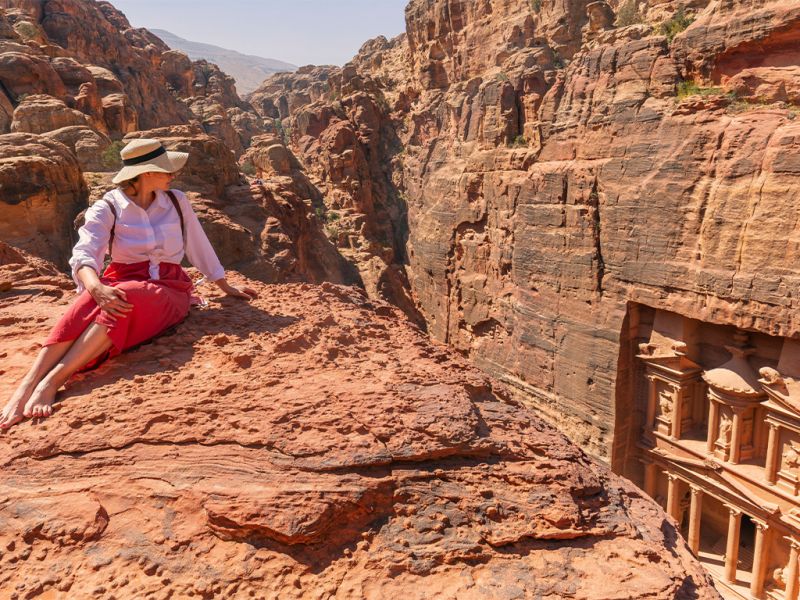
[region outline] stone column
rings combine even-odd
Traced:
[[[680,481],[676,475],[668,472],[666,472],[668,479],[668,490],[666,511],[671,516],[680,524],[680,502],[679,487]]]
[[[700,539],[701,519],[703,492],[698,486],[691,485],[691,499],[689,520],[688,545],[696,557],[699,553]]]
[[[768,422],[769,428],[768,442],[766,456],[766,465],[765,474],[767,482],[774,485],[777,480],[778,461],[779,457],[778,452],[778,439],[779,429],[777,424]]]
[[[796,540],[787,537],[786,539],[790,544],[790,553],[788,563],[784,573],[784,579],[786,584],[784,600],[798,600],[798,559],[800,556],[800,545]]]
[[[707,452],[711,455],[714,451],[714,447],[718,434],[719,405],[715,401],[713,398],[709,398],[709,405],[708,429],[707,448]]]
[[[725,580],[731,583],[735,583],[736,579],[740,541],[740,529],[742,513],[736,508],[731,506],[727,506],[729,513],[729,519],[725,559]]]
[[[649,440],[652,440],[655,420],[656,402],[656,388],[654,376],[646,376],[649,382],[648,399],[646,418],[644,426],[644,437]]]
[[[644,472],[644,490],[651,498],[655,498],[657,493],[657,482],[658,468],[656,464],[652,462],[648,463],[645,463]]]
[[[671,385],[673,402],[672,421],[670,430],[672,439],[680,439],[682,434],[682,423],[683,401],[680,387],[676,385]]]
[[[731,443],[729,461],[733,464],[738,464],[740,459],[742,427],[742,410],[734,407],[731,434]]]
[[[756,534],[754,552],[753,570],[750,591],[751,595],[756,598],[760,598],[763,596],[768,547],[767,541],[769,529],[767,524],[754,519],[753,521],[756,526]]]

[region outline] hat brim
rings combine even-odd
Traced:
[[[187,161],[189,153],[173,151],[168,151],[164,154],[144,163],[124,167],[116,174],[112,180],[115,185],[131,179],[141,174],[150,172],[173,173],[183,168]]]

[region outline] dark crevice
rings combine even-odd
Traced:
[[[598,188],[598,180],[595,176],[590,195],[590,205],[592,212],[593,225],[592,230],[594,249],[594,254],[597,265],[596,270],[595,290],[602,298],[603,290],[603,281],[605,274],[605,264],[602,251],[601,238],[601,229],[600,206]]]

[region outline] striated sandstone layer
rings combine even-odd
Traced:
[[[482,599],[487,598],[719,598],[664,512],[634,487],[595,462],[507,395],[503,388],[407,323],[395,307],[370,302],[359,290],[327,284],[258,285],[261,297],[252,303],[219,298],[167,334],[72,381],[58,399],[54,416],[41,423],[25,422],[0,437],[0,594],[5,598],[156,598],[185,597]],[[0,244],[2,339],[0,395],[5,397],[37,350],[37,344],[71,298],[71,283],[41,262]]]

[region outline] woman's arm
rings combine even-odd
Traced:
[[[84,223],[80,228],[78,234],[78,240],[73,249],[69,263],[72,271],[72,276],[78,287],[77,292],[82,292],[86,287],[82,279],[78,277],[78,272],[85,266],[91,267],[96,274],[101,272],[109,241],[111,228],[114,223],[114,217],[110,209],[105,202],[97,201],[86,210]]]
[[[113,319],[124,315],[132,309],[132,305],[127,302],[124,290],[104,285],[98,277],[108,248],[111,228],[114,224],[114,216],[107,204],[101,201],[95,203],[87,209],[84,224],[79,231],[79,239],[74,248],[70,262],[74,279],[78,285],[78,292],[87,291],[102,309]]]
[[[252,289],[245,287],[240,288],[229,284],[225,278],[225,272],[187,197],[181,192],[176,189],[176,196],[181,205],[183,215],[186,239],[185,248],[186,255],[190,262],[204,274],[209,280],[214,282],[227,295],[249,299],[257,297],[257,293]]]

